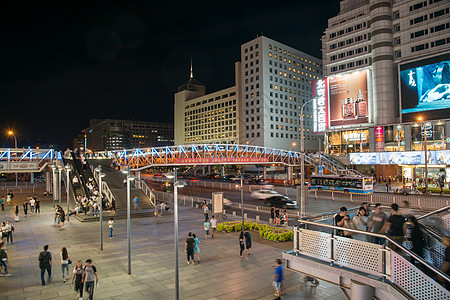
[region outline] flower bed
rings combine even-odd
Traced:
[[[264,238],[269,240],[281,242],[287,241],[291,241],[293,238],[293,231],[288,229],[273,226],[265,224],[260,224],[255,222],[249,221],[244,221],[244,229],[252,231],[258,231],[259,235]],[[227,233],[232,232],[238,232],[242,230],[242,221],[234,221],[230,222],[217,223],[217,230],[227,232]]]

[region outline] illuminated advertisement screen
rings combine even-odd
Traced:
[[[425,156],[423,151],[406,151],[402,152],[373,152],[351,153],[349,155],[350,164],[357,165],[421,165],[425,163]],[[432,151],[428,150],[427,156],[428,164],[439,164],[441,165],[450,164],[450,150]]]
[[[367,123],[369,122],[369,110],[368,87],[368,70],[364,70],[342,75],[328,77],[329,107],[329,121],[330,127]]]
[[[443,118],[447,118],[450,114],[450,54],[444,55],[400,66],[401,106],[402,120],[405,122],[412,121],[416,121],[420,115],[426,120],[430,120]]]

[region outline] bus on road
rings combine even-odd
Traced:
[[[328,175],[312,175],[310,181],[310,190],[339,191],[347,193],[372,194],[373,192],[373,177],[350,176]]]

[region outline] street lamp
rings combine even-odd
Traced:
[[[241,172],[241,177],[239,178],[230,178],[233,180],[240,180],[240,187],[241,205],[242,223],[242,232],[244,229],[244,205],[243,188],[243,177]]]
[[[56,176],[56,166],[53,164],[50,165],[50,166],[52,170],[53,184],[52,183],[53,197],[53,207],[55,206],[55,202],[57,195],[57,191]]]
[[[178,250],[178,188],[182,188],[186,186],[187,184],[183,181],[176,181],[174,184],[174,234],[175,266],[175,280],[176,298],[174,299],[180,299],[179,290],[179,271]]]
[[[418,119],[421,123],[422,128],[424,137],[424,144],[423,144],[425,163],[425,172],[424,176],[425,182],[425,193],[428,193],[428,164],[427,141],[427,134],[424,119],[421,117],[418,118]]]
[[[60,166],[58,166],[58,173],[59,177],[58,175],[59,180],[58,193],[59,202],[59,206],[61,206],[61,191],[62,179],[62,175],[61,177],[62,169],[64,169]]]
[[[66,172],[66,184],[67,202],[67,219],[69,222],[70,215],[69,211],[70,207],[69,202],[70,181],[70,173],[71,169],[69,164],[67,164],[65,168]]]
[[[100,222],[100,249],[102,252],[103,248],[103,239],[102,214],[103,205],[102,192],[102,178],[106,176],[105,174],[101,172],[101,165],[99,165],[94,171],[98,173],[98,177],[99,193],[100,213],[99,224]]]
[[[8,135],[12,136],[14,137],[15,145],[15,149],[17,149],[17,139],[13,132],[14,131],[9,130],[11,131],[8,131]],[[16,182],[16,187],[18,187],[18,174],[19,173],[15,172]]]
[[[127,183],[127,229],[128,249],[128,275],[131,275],[131,215],[130,213],[131,209],[131,199],[130,190],[131,186],[130,182],[136,179],[133,175],[127,175],[126,179]],[[130,173],[129,167],[128,169],[128,174]]]
[[[17,150],[17,140],[16,136],[15,136],[13,131],[9,130],[11,131],[8,131],[8,135],[13,136],[15,141],[15,147]]]
[[[301,167],[300,198],[300,202],[299,202],[297,198],[297,203],[300,203],[300,215],[302,217],[304,216],[305,206],[304,184],[305,180],[304,171],[304,130],[303,111],[305,106],[314,100],[314,98],[307,101],[302,105],[300,115],[301,135],[300,150],[301,154],[300,155]]]

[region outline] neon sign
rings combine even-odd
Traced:
[[[326,83],[326,79],[321,79],[316,81],[315,90],[316,98],[313,99],[313,132],[323,132],[328,129],[328,115],[327,106]]]

